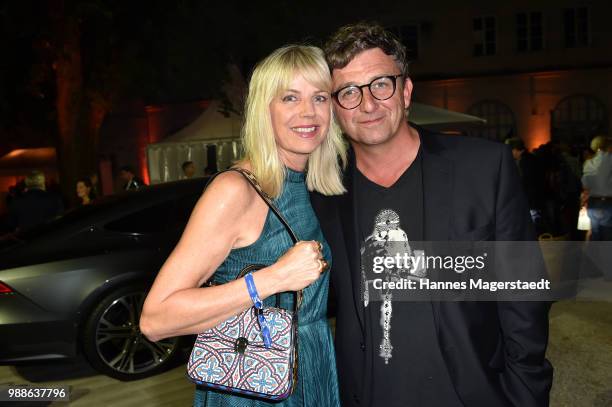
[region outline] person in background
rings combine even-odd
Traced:
[[[560,144],[553,140],[541,145],[532,152],[539,167],[534,178],[538,180],[536,191],[542,195],[542,228],[539,232],[561,237],[568,238],[575,229],[579,204],[580,180],[574,173],[569,162],[565,158]]]
[[[120,167],[120,178],[125,181],[123,189],[127,191],[132,190],[137,190],[146,185],[141,179],[135,176],[135,173],[132,167],[128,165]]]
[[[512,137],[505,140],[505,144],[510,146],[512,153],[514,159],[520,172],[521,171],[521,167],[520,163],[522,156],[525,151],[525,147],[523,142],[520,138],[516,137]]]
[[[92,183],[90,178],[85,177],[78,180],[76,184],[76,193],[80,201],[79,205],[89,205],[93,200],[96,196],[94,192]]]
[[[520,138],[516,137],[505,139],[505,144],[510,146],[521,180],[528,202],[531,217],[538,234],[542,231],[542,211],[544,198],[543,195],[544,175],[536,157],[528,151],[527,151],[523,142]]]
[[[206,166],[204,169],[203,175],[206,177],[212,176],[213,175],[217,172],[218,172],[215,166]]]
[[[89,177],[90,182],[93,196],[97,197],[101,196],[100,188],[99,183],[99,177],[97,172],[93,172]]]
[[[46,191],[45,178],[44,173],[37,171],[33,171],[25,177],[25,190],[23,194],[13,199],[9,208],[9,229],[13,231],[20,231],[32,228],[63,213],[64,208],[63,204],[59,196]]]
[[[591,143],[591,148],[596,154],[584,163],[582,180],[582,184],[588,195],[587,202],[587,212],[591,222],[591,240],[596,241],[608,241],[612,240],[612,155],[609,150],[610,146],[610,141],[601,135],[594,138]]]
[[[180,179],[188,179],[193,178],[196,172],[196,168],[194,162],[192,161],[187,161],[183,162],[182,167],[183,174]]]
[[[26,189],[25,183],[25,179],[22,179],[14,185],[10,186],[6,197],[6,203],[7,207],[10,207],[11,203],[17,198],[21,196],[22,196]]]

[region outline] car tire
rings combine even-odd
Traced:
[[[143,284],[132,284],[115,289],[104,297],[91,311],[84,326],[82,333],[82,348],[85,356],[94,369],[105,375],[124,381],[137,380],[160,373],[173,365],[180,353],[181,342],[179,337],[165,339],[154,343],[150,341],[140,332],[139,325],[140,314],[147,291],[147,287]]]

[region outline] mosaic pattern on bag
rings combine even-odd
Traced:
[[[278,308],[264,308],[264,315],[269,324],[273,343],[270,349],[265,349],[254,308],[250,308],[242,313],[229,319],[213,328],[198,335],[188,362],[187,374],[190,379],[198,384],[218,390],[227,390],[270,399],[281,399],[286,397],[292,386],[293,374],[292,370],[294,359],[292,343],[292,312]]]

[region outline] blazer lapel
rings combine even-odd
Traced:
[[[419,130],[421,137],[423,160],[423,186],[424,208],[424,241],[446,241],[450,238],[451,224],[452,193],[453,187],[452,164],[445,158],[441,156],[441,147],[435,138],[436,136],[425,131]]]
[[[354,156],[351,151],[349,154],[349,163],[345,172],[344,183],[348,192],[340,197],[338,208],[348,260],[349,273],[353,290],[353,298],[354,304],[362,332],[364,332],[364,311],[363,300],[361,290],[361,263],[359,246],[360,244],[359,239],[357,222],[356,197],[354,191],[354,179],[356,170]]]
[[[451,219],[451,214],[453,194],[453,186],[452,163],[441,155],[444,147],[439,144],[436,135],[419,128],[423,155],[423,185],[424,207],[424,241],[448,241],[450,237],[452,224]],[[446,347],[446,338],[440,333],[441,305],[440,301],[431,301],[437,336],[441,349]]]

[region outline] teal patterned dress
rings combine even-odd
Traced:
[[[298,380],[293,393],[287,400],[279,403],[272,403],[205,390],[197,386],[193,405],[197,407],[205,407],[312,406],[331,407],[340,406],[333,342],[326,315],[328,294],[329,272],[325,272],[319,279],[305,289],[302,306],[299,310],[298,341]],[[246,247],[232,250],[229,255],[216,271],[214,278],[216,282],[226,282],[234,279],[238,271],[250,264],[272,264],[293,245],[290,236],[272,211],[268,211],[263,230],[257,241]],[[304,174],[287,169],[287,173],[282,193],[274,202],[300,240],[315,240],[323,243],[323,254],[327,262],[331,264],[330,248],[325,240],[310,203]],[[293,298],[291,294],[286,293],[281,295],[281,305],[285,308],[290,308]],[[274,305],[274,297],[265,300],[266,305]]]

